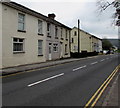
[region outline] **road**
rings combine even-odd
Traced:
[[[2,98],[3,106],[85,106],[87,102],[88,102],[98,89],[119,64],[118,58],[120,55],[115,54],[113,55],[109,55],[99,56],[91,58],[82,59],[82,60],[64,64],[59,65],[50,67],[45,69],[35,70],[29,71],[21,74],[8,76],[9,77],[2,78]]]

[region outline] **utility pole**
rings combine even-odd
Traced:
[[[80,23],[79,18],[78,21],[78,55],[80,52],[80,29],[79,25]]]

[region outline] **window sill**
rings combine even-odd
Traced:
[[[37,55],[39,56],[43,56],[42,53],[41,55]]]
[[[58,53],[58,51],[54,51],[54,53]]]
[[[25,53],[24,51],[15,51],[17,52],[13,52],[13,54]]]
[[[68,55],[68,53],[65,53],[65,55]]]
[[[58,39],[58,37],[55,37],[55,39]]]
[[[61,40],[64,40],[64,38],[61,38]]]
[[[26,31],[24,30],[18,30],[16,31],[26,33]]]
[[[68,39],[65,40],[68,41]]]
[[[38,35],[44,36],[44,34],[42,34],[38,33]]]
[[[46,36],[50,38],[52,37],[50,36]]]

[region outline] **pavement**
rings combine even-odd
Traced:
[[[120,108],[120,99],[119,101],[120,93],[120,85],[119,87],[120,79],[120,68],[118,74],[116,74],[114,78],[113,78],[111,82],[106,89],[97,103],[96,106],[109,107],[115,107]]]
[[[34,64],[19,66],[8,68],[2,70],[2,74],[0,75],[7,75],[20,72],[27,71],[31,70],[38,69],[51,66],[63,64],[71,62],[78,61],[82,59],[87,59],[85,58],[78,58],[80,59],[76,58],[70,58],[68,59],[58,60],[45,62],[43,63]],[[101,97],[101,98],[98,102],[97,106],[116,106],[120,105],[117,103],[120,103],[118,96],[119,95],[119,91],[120,89],[118,89],[119,85],[118,87],[119,83],[118,85],[119,77],[120,76],[118,73],[113,80],[112,80],[110,84],[107,88],[106,93],[103,93],[104,97],[103,95],[104,99]],[[91,57],[86,57],[89,58],[93,58]],[[100,102],[101,100],[102,98],[102,102]],[[96,57],[98,56],[93,56]]]
[[[62,64],[72,62],[82,60],[80,59],[93,58],[91,57],[88,57],[84,58],[69,58],[58,60],[49,61],[40,63],[30,64],[18,66],[13,67],[5,68],[1,70],[0,71],[0,76],[3,76],[16,73],[26,71],[37,69],[38,69],[51,66]],[[96,57],[98,56],[94,56],[92,57]]]
[[[119,106],[120,104],[119,105],[120,101],[118,98],[118,94],[119,96],[120,90],[119,92],[120,89],[118,89],[118,83],[119,73],[114,79],[114,80],[111,85],[111,88],[109,85],[110,88],[106,96],[104,101],[103,102],[102,106]]]
[[[73,62],[81,59],[68,58],[70,59],[68,59],[58,60],[50,61],[39,63],[34,64],[30,64],[18,66],[7,68],[2,69],[0,73],[0,77],[2,75],[3,76],[16,73],[20,72],[27,71],[35,69],[38,69],[51,66],[57,65],[65,63]]]

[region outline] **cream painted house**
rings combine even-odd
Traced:
[[[92,35],[92,52],[95,52],[93,51],[97,52],[101,52],[102,50],[102,39],[96,37]]]
[[[80,52],[84,51],[91,52],[92,51],[91,46],[91,38],[90,34],[89,34],[86,32],[82,30],[79,30],[80,35],[79,36],[79,40],[80,38],[79,43],[79,50]],[[74,52],[78,52],[78,28],[76,27],[74,27],[71,32],[71,52],[76,53]]]
[[[9,67],[22,65],[35,63],[44,62],[47,60],[59,59],[62,57],[70,57],[69,48],[69,34],[68,36],[68,40],[64,41],[63,42],[64,47],[62,46],[61,48],[61,28],[66,30],[69,32],[71,29],[68,27],[60,23],[52,18],[43,15],[30,9],[19,4],[14,2],[0,2],[0,50],[0,68],[4,68]],[[68,53],[67,55],[64,53],[65,49]],[[64,32],[63,37],[65,37],[64,34],[65,34]],[[62,51],[63,51],[63,53],[59,53]]]
[[[87,52],[95,52],[93,51],[100,52],[102,49],[102,43],[101,39],[98,38],[82,30],[79,30],[79,35],[80,33],[79,38],[79,49],[80,53],[84,51]],[[78,29],[79,28],[75,27],[71,30],[71,52],[74,53],[78,52]]]
[[[62,27],[61,30],[60,43],[60,47],[61,51],[60,54],[60,58],[65,58],[70,57],[70,35],[71,29],[67,28],[69,29],[65,28]]]

